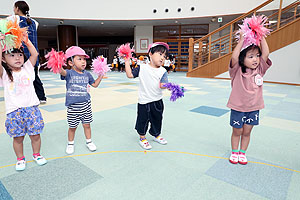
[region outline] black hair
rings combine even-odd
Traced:
[[[259,46],[253,44],[249,46],[241,51],[239,55],[239,65],[241,66],[243,74],[244,73],[246,73],[246,68],[247,68],[244,64],[244,60],[248,51],[257,49],[259,53],[259,56],[261,56],[262,52],[261,54],[261,50]]]
[[[72,67],[69,65],[69,61],[73,62],[74,56],[70,56],[72,57],[67,58],[66,63],[68,67]]]
[[[24,1],[17,1],[17,3],[16,1],[14,5],[15,7],[16,8],[17,8],[25,15],[27,19],[26,20],[27,24],[30,25],[32,24],[32,22],[30,18],[29,9],[29,5]]]
[[[163,45],[158,45],[156,46],[151,48],[149,51],[150,52],[153,54],[157,52],[162,53],[162,54],[165,53],[167,57],[169,53],[169,52],[167,48]]]
[[[13,77],[11,68],[8,68],[10,67],[6,64],[8,63],[3,62],[3,59],[2,61],[2,65],[6,72],[11,82],[13,82]],[[24,57],[24,61],[26,60],[26,56],[25,55],[22,47],[19,49],[15,48],[10,51],[11,52],[5,51],[1,54],[4,56],[5,54],[16,53],[22,53]]]

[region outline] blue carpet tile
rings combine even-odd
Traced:
[[[200,106],[200,107],[195,108],[189,111],[193,112],[209,115],[219,117],[227,113],[228,111],[229,113],[229,110],[217,108],[215,107],[204,106]]]
[[[2,184],[0,180],[0,200],[12,200],[12,198],[8,192],[7,191],[3,184]]]

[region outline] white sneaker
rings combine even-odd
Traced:
[[[160,144],[164,144],[163,145],[167,144],[167,142],[163,137],[159,136],[157,137],[155,137],[152,139]]]
[[[245,154],[239,154],[238,163],[244,165],[248,164],[247,163],[247,159]]]
[[[141,147],[147,150],[150,150],[152,147],[147,140],[148,139],[143,139],[145,140],[140,141],[142,140],[139,140],[139,143]]]
[[[91,151],[94,152],[92,151],[96,151],[97,148],[95,144],[91,141],[91,142],[86,143],[87,148]]]
[[[21,171],[25,170],[26,166],[26,161],[24,160],[18,160],[16,164],[16,169],[17,171]]]
[[[44,157],[40,155],[41,156],[33,157],[33,159],[37,164],[41,166],[42,165],[46,164],[47,162],[47,161]]]
[[[237,154],[232,153],[229,159],[229,161],[233,164],[237,164],[239,160],[239,155]]]
[[[48,102],[45,100],[40,100],[40,104],[46,104]]]
[[[73,154],[74,152],[74,144],[68,144],[66,149],[66,153],[69,154]]]

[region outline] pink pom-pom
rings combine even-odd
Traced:
[[[98,56],[97,58],[92,60],[92,68],[93,72],[99,76],[100,75],[105,75],[106,72],[110,71],[110,69],[107,64],[107,58],[105,58],[102,56]]]
[[[237,38],[239,39],[239,34],[242,33],[243,33],[244,38],[244,42],[242,48],[243,49],[244,49],[253,44],[257,45],[258,46],[263,37],[265,37],[270,34],[270,29],[268,29],[265,27],[267,20],[268,20],[266,16],[262,15],[260,16],[256,16],[254,15],[250,18],[245,18],[242,25],[239,25],[240,27],[236,34],[237,34]]]
[[[117,50],[119,58],[120,57],[124,57],[128,59],[130,59],[132,56],[132,54],[130,53],[135,52],[133,51],[135,50],[130,48],[130,43],[128,43],[121,45]]]
[[[50,68],[50,72],[51,71],[55,73],[60,73],[62,66],[66,66],[66,62],[64,54],[62,51],[58,52],[57,52],[53,49],[44,57],[48,60],[47,63],[47,68]]]

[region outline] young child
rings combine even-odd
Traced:
[[[28,60],[24,63],[25,56],[24,55],[23,49],[14,49],[10,52],[2,52],[2,45],[0,45],[0,85],[3,85],[4,89],[4,94],[6,109],[6,113],[7,117],[5,123],[6,130],[8,135],[13,138],[13,147],[17,157],[16,170],[21,171],[26,168],[26,163],[23,151],[23,143],[25,135],[28,134],[30,138],[33,152],[33,160],[39,165],[43,165],[47,163],[47,161],[44,157],[40,155],[41,141],[40,133],[41,133],[44,127],[44,122],[40,111],[38,107],[39,103],[40,103],[34,89],[33,82],[35,78],[34,66],[37,60],[38,53],[29,39],[25,44],[27,47],[31,55]],[[6,37],[0,33],[0,42]]]
[[[242,32],[240,35],[240,39],[232,54],[229,70],[231,79],[232,91],[227,106],[231,109],[230,124],[233,128],[231,140],[232,152],[229,161],[234,164],[240,163],[241,164],[247,164],[247,159],[245,154],[249,144],[250,136],[253,126],[259,124],[259,110],[264,108],[263,94],[263,78],[262,78],[272,63],[269,59],[269,49],[265,38],[263,37],[260,43],[260,47],[253,44],[249,46],[243,46],[244,38]]]
[[[171,63],[171,62],[168,56],[167,55],[167,59],[166,57],[164,64],[164,67],[168,73],[169,73],[171,66],[170,67]]]
[[[118,59],[116,55],[114,55],[112,66],[112,70],[119,68],[118,67]]]
[[[150,64],[142,64],[131,71],[129,59],[125,59],[125,66],[126,74],[128,78],[134,78],[139,77],[139,90],[138,107],[138,111],[136,123],[135,127],[140,137],[139,143],[141,147],[147,150],[152,148],[145,136],[148,129],[148,125],[150,121],[151,126],[149,132],[153,136],[153,140],[161,144],[167,144],[167,142],[164,138],[160,136],[161,134],[162,121],[164,106],[162,98],[163,98],[162,89],[164,88],[162,84],[168,82],[166,70],[162,67],[165,59],[168,54],[169,47],[166,43],[159,42],[151,44],[148,51],[150,58]]]
[[[177,67],[175,65],[176,59],[174,55],[170,55],[170,59],[171,63],[170,68],[171,70],[172,68],[173,72],[176,72],[175,68]]]
[[[30,17],[29,11],[30,9],[28,4],[24,1],[16,1],[14,5],[13,10],[15,15],[8,17],[9,20],[17,20],[18,23],[21,28],[23,27],[27,27],[28,33],[28,38],[32,43],[35,47],[38,52],[37,30],[39,23],[35,20]],[[45,104],[47,99],[45,93],[43,86],[43,84],[38,74],[39,68],[39,59],[38,57],[37,61],[34,66],[35,72],[35,78],[34,82],[33,82],[36,94],[39,99],[41,104]],[[24,46],[24,53],[26,57],[30,57],[30,53],[26,46]]]
[[[81,122],[83,126],[86,139],[86,144],[87,148],[91,151],[96,151],[96,145],[92,142],[91,137],[91,130],[90,123],[93,121],[92,114],[90,96],[89,91],[90,85],[96,88],[100,83],[103,77],[101,74],[95,81],[90,73],[85,70],[87,64],[86,59],[90,57],[85,53],[85,51],[77,46],[72,46],[66,50],[65,55],[68,64],[71,68],[70,70],[66,70],[62,68],[60,72],[62,80],[66,80],[66,88],[67,88],[65,105],[67,106],[67,119],[69,127],[68,134],[68,142],[66,150],[66,154],[70,154],[74,153],[74,142],[75,132],[80,122]]]

